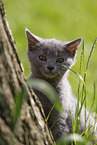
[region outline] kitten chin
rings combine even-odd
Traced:
[[[59,74],[54,74],[51,72],[49,73],[42,73],[44,77],[44,78],[51,79],[52,79],[56,77],[57,79],[58,75]]]

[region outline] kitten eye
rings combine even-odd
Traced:
[[[40,55],[39,58],[41,61],[46,61],[46,57],[42,55]]]
[[[65,60],[62,58],[58,58],[57,61],[59,63],[61,63]]]

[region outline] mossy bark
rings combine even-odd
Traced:
[[[49,144],[54,144],[54,141],[45,121],[45,117],[43,109],[37,97],[32,90],[27,87],[26,81],[23,70],[22,63],[21,63],[19,58],[14,40],[7,21],[4,6],[1,0],[0,1],[0,145],[9,145],[13,144],[18,145],[33,145],[37,144],[38,145]],[[18,125],[17,123],[16,127],[14,131],[14,111],[15,105],[14,101],[15,97],[18,93],[22,91],[24,87],[26,91],[25,99],[23,99],[22,110],[21,108],[20,116],[18,120]]]

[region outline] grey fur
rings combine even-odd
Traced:
[[[37,78],[42,79],[48,82],[54,87],[58,94],[58,97],[61,102],[64,109],[64,113],[62,114],[61,114],[54,108],[49,118],[48,123],[49,129],[53,124],[56,120],[57,120],[56,124],[53,126],[51,130],[55,140],[57,140],[57,139],[65,134],[73,133],[72,132],[71,117],[71,113],[72,115],[73,122],[75,119],[75,113],[77,101],[73,95],[71,89],[70,85],[67,78],[68,74],[68,71],[66,67],[64,69],[63,65],[70,67],[74,64],[75,57],[77,48],[78,48],[81,42],[82,38],[79,38],[73,41],[66,42],[62,42],[55,39],[43,39],[38,37],[33,34],[27,29],[26,30],[26,34],[28,42],[28,55],[31,65],[32,74],[31,77],[33,78]],[[39,98],[42,104],[45,112],[46,118],[49,112],[52,107],[52,104],[46,96],[40,92],[39,92],[35,90],[35,92]],[[82,133],[85,129],[85,117],[84,113],[85,111],[84,106],[81,113],[81,127],[80,132]],[[95,121],[90,115],[90,118],[88,119],[86,127],[88,128],[89,120],[91,125],[95,123]],[[44,56],[46,57],[46,61],[43,61],[39,60],[39,56]],[[63,58],[64,60],[64,62],[60,63],[57,62],[58,57],[59,58]],[[97,132],[95,132],[95,136],[97,136]],[[49,70],[48,68],[52,69],[54,70]],[[87,117],[88,115],[88,110],[87,112]],[[59,120],[58,118],[59,116]]]

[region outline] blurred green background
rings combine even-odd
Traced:
[[[17,50],[18,48],[18,53],[22,63],[23,63],[25,75],[28,77],[28,76],[30,72],[30,67],[27,55],[27,42],[25,34],[25,28],[27,27],[31,32],[40,37],[45,38],[55,38],[59,40],[65,41],[69,41],[75,39],[79,37],[83,37],[85,42],[85,59],[86,61],[94,41],[97,36],[97,0],[44,0],[3,0],[7,14],[7,18],[9,23],[10,28],[12,31],[13,36],[16,42]],[[89,66],[87,77],[87,105],[89,108],[91,104],[93,99],[93,86],[94,80],[96,83],[96,87],[97,85],[97,44],[96,44]],[[69,78],[74,94],[77,95],[77,90],[78,82],[79,80],[77,76],[71,72],[70,73]],[[81,45],[78,50],[77,54],[76,63],[73,68],[75,71],[79,72],[80,56],[82,45]],[[97,99],[97,94],[96,97]]]

